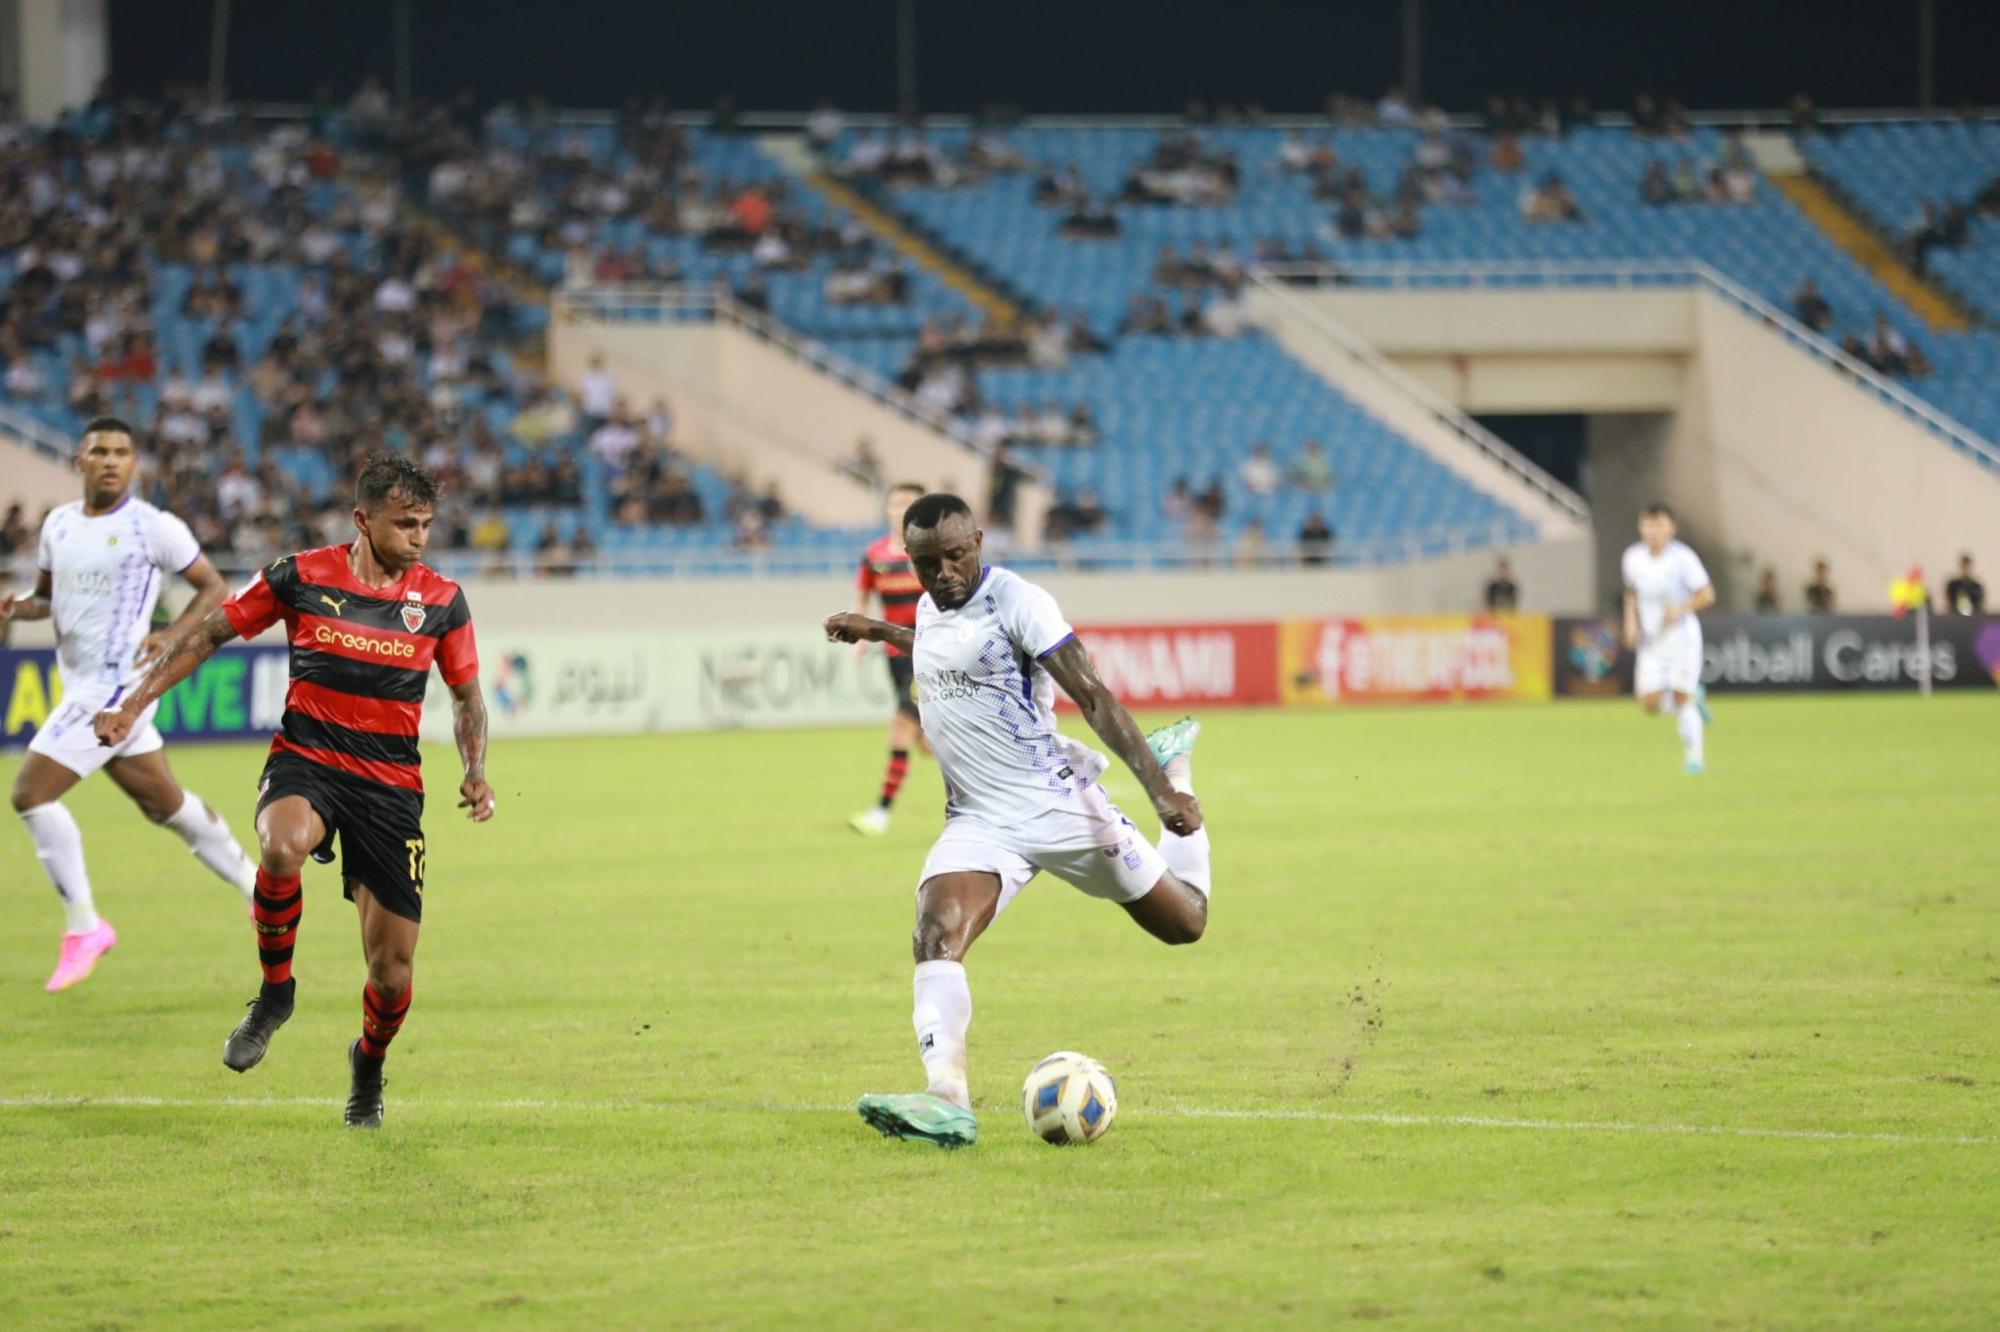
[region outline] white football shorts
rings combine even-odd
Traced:
[[[1677,637],[1671,641],[1640,647],[1635,664],[1635,691],[1641,698],[1662,692],[1692,696],[1700,684],[1703,655],[1701,641]]]
[[[94,731],[94,719],[99,712],[112,705],[121,691],[109,685],[89,684],[72,691],[66,690],[63,700],[35,734],[27,749],[33,753],[41,754],[84,778],[94,774],[115,758],[143,756],[163,748],[164,742],[154,723],[158,702],[146,709],[124,742],[114,748],[100,745]]]
[[[1081,794],[1078,809],[1049,811],[1018,827],[1002,830],[964,816],[950,818],[927,856],[919,882],[950,872],[986,872],[1001,878],[1000,910],[1039,872],[1046,871],[1091,896],[1124,904],[1139,899],[1154,887],[1169,870],[1155,846],[1112,804],[1101,785]]]

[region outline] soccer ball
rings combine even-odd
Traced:
[[[1114,1079],[1100,1063],[1077,1052],[1063,1051],[1044,1058],[1030,1070],[1023,1088],[1024,1111],[1031,1131],[1048,1143],[1061,1146],[1090,1143],[1103,1135],[1109,1128],[1117,1112],[1117,1093]]]

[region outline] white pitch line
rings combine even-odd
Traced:
[[[1941,1146],[2000,1146],[2000,1137],[1598,1121],[1581,1121],[1272,1109],[1227,1109],[1163,1106],[1153,1112],[1183,1118],[1321,1122],[1397,1127],[1466,1128],[1562,1133],[1754,1138],[1794,1141],[1855,1142]],[[851,1113],[849,1105],[529,1099],[465,1100],[417,1098],[392,1103],[419,1111],[516,1110],[587,1112]],[[172,1109],[322,1107],[345,1105],[342,1099],[326,1097],[247,1097],[179,1098],[121,1095],[94,1096],[43,1094],[0,1098],[0,1109],[107,1108],[168,1108]],[[995,1114],[1012,1111],[1011,1104],[986,1107]]]

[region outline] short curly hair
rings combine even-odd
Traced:
[[[362,466],[356,481],[356,505],[370,515],[379,511],[383,503],[393,497],[412,508],[435,508],[439,498],[439,486],[429,472],[407,458],[392,454],[379,452],[370,456]]]

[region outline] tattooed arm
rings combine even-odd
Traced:
[[[493,816],[495,805],[494,795],[485,775],[485,760],[487,743],[487,713],[477,676],[452,687],[454,737],[465,775],[460,788],[462,798],[457,807],[469,810],[468,817],[476,822],[485,822]]]
[[[52,573],[47,570],[39,570],[35,591],[26,597],[11,593],[0,593],[0,625],[12,620],[25,621],[48,619],[52,612]]]
[[[115,746],[126,740],[141,714],[174,685],[191,674],[221,646],[240,635],[224,611],[218,609],[210,612],[194,629],[175,640],[155,662],[118,706],[99,712],[93,724],[101,746]]]

